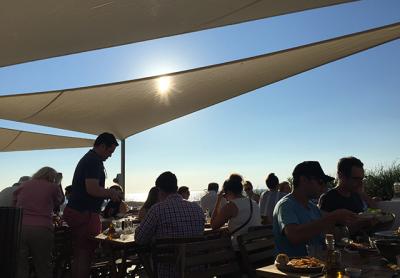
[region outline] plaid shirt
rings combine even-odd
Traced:
[[[142,222],[135,231],[135,241],[140,244],[145,244],[150,243],[153,238],[176,238],[200,236],[204,234],[204,225],[205,221],[204,214],[200,206],[195,203],[184,200],[180,194],[171,194],[163,201],[152,206]],[[160,264],[158,267],[158,271],[159,277],[176,277],[176,271],[172,265],[166,264]]]

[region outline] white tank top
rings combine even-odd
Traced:
[[[248,198],[244,197],[239,198],[229,201],[235,204],[238,210],[237,216],[230,219],[228,223],[228,231],[232,232],[239,227],[245,223],[248,219],[250,215],[250,203]],[[249,222],[242,228],[233,235],[232,239],[234,247],[237,247],[236,237],[242,234],[247,233],[249,227],[254,226],[261,226],[261,219],[259,206],[257,204],[253,199],[251,202],[253,207],[253,211],[252,216]]]

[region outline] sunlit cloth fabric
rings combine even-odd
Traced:
[[[2,1],[0,24],[0,67],[19,63],[120,45],[196,31],[253,20],[348,2],[353,0],[288,0],[270,1],[248,0],[212,0],[190,1],[190,5],[186,0],[152,1],[147,0],[91,1],[67,0],[42,0],[39,1]]]
[[[73,148],[88,147],[93,146],[94,140],[90,139],[56,135],[25,131],[6,128],[0,128],[0,152],[18,151],[33,150],[52,149]]]
[[[328,63],[399,38],[400,34],[400,23],[386,26],[310,44],[263,55],[211,66],[173,73],[163,77],[159,76],[89,87],[30,94],[0,96],[0,118],[95,134],[109,132],[122,139],[180,117],[284,79]],[[164,78],[168,79],[170,86],[166,93],[161,94],[159,85]]]

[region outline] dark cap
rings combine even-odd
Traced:
[[[324,173],[318,161],[304,161],[296,166],[293,172],[293,177],[305,176],[308,177],[314,177],[322,179],[325,182],[330,182],[334,180],[334,178],[329,176]]]

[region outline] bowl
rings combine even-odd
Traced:
[[[392,239],[379,239],[374,241],[375,245],[383,257],[392,263],[396,264],[396,255],[400,254],[400,240]]]
[[[361,277],[362,270],[358,268],[348,267],[349,268],[345,268],[345,272],[348,276],[352,278],[356,278]]]

